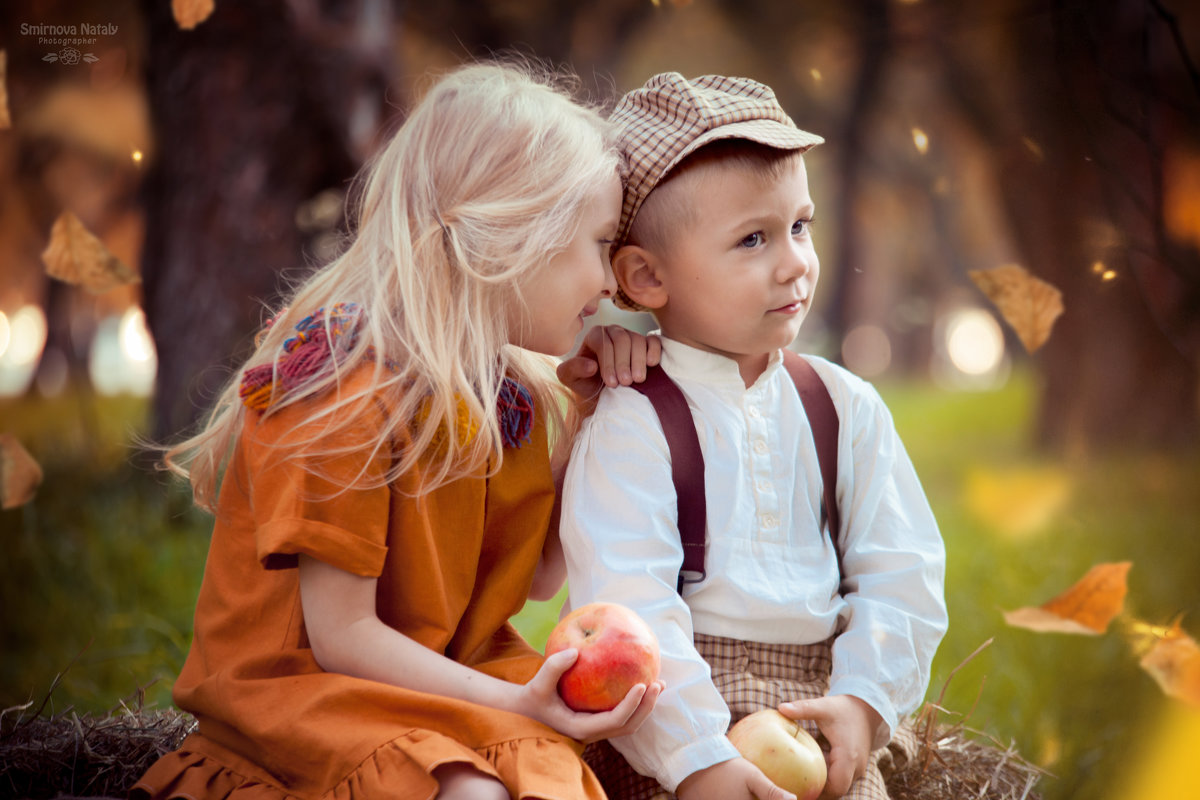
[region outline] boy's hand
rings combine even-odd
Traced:
[[[815,699],[800,700],[781,704],[778,710],[784,715],[794,720],[807,719],[815,721],[831,747],[826,757],[828,767],[828,777],[822,798],[839,798],[848,792],[852,783],[864,774],[868,764],[875,733],[882,722],[882,717],[865,701],[849,695],[834,695]]]
[[[744,758],[734,758],[693,773],[683,780],[676,789],[676,796],[681,800],[796,800],[795,796],[778,787],[765,776],[760,769]]]
[[[657,336],[645,336],[616,325],[592,327],[585,336],[576,355],[562,362],[557,369],[558,379],[582,398],[592,398],[605,386],[628,385],[645,380],[647,367],[658,364],[661,356],[661,343]]]
[[[641,684],[634,686],[620,703],[610,711],[594,713],[572,711],[557,694],[557,685],[561,676],[578,658],[578,650],[568,649],[548,657],[542,667],[528,683],[518,689],[518,701],[513,710],[539,721],[567,736],[585,743],[632,733],[637,730],[649,715],[664,687],[663,681],[656,681],[648,686]]]

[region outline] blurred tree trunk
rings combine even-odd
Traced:
[[[142,264],[147,318],[158,349],[159,367],[154,434],[162,440],[195,423],[229,379],[238,359],[248,355],[253,333],[264,318],[264,305],[276,303],[286,273],[293,277],[305,268],[310,234],[297,228],[296,210],[324,188],[344,188],[371,149],[385,109],[383,94],[391,74],[392,12],[388,0],[346,2],[242,0],[218,4],[214,14],[192,31],[179,30],[167,1],[144,0],[148,37],[147,87],[158,152],[143,189],[148,228]]]
[[[879,102],[884,72],[892,51],[892,32],[887,0],[860,0],[853,5],[859,19],[850,27],[855,33],[858,57],[858,69],[841,124],[832,138],[836,152],[837,199],[834,214],[839,223],[835,233],[837,258],[833,270],[834,284],[828,305],[827,321],[834,340],[840,342],[848,331],[851,288],[857,273],[861,269],[859,242],[871,232],[860,227],[861,215],[856,213],[862,191],[866,132],[871,120],[871,113]]]
[[[1191,121],[1177,117],[1173,99],[1148,61],[1150,41],[1163,42],[1161,21],[1154,19],[1147,0],[1054,1],[1041,13],[1012,17],[1003,63],[972,63],[976,53],[955,52],[953,43],[942,41],[943,72],[951,93],[983,141],[992,148],[1009,225],[1029,269],[1062,290],[1065,309],[1044,349],[1033,357],[1042,378],[1037,437],[1048,448],[1079,454],[1091,447],[1124,444],[1159,446],[1194,441],[1197,433],[1198,354],[1186,344],[1196,325],[1197,252],[1172,246],[1163,233],[1162,194],[1164,135],[1170,123],[1196,134],[1196,95],[1182,99]]]

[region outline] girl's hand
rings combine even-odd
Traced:
[[[610,711],[594,713],[572,711],[562,700],[557,691],[557,684],[562,674],[574,663],[578,656],[577,649],[567,649],[547,658],[541,669],[521,690],[515,711],[535,719],[568,736],[584,743],[634,733],[649,716],[664,686],[661,680],[647,686],[639,684],[632,688],[620,704]]]
[[[864,774],[867,767],[875,734],[883,719],[878,712],[863,700],[849,695],[834,695],[813,699],[801,700],[781,704],[778,709],[783,715],[795,720],[808,719],[815,721],[831,748],[827,754],[828,776],[822,798],[839,798],[848,792],[852,783]]]
[[[628,385],[645,380],[647,367],[658,364],[661,356],[661,342],[657,336],[645,336],[616,325],[592,327],[585,336],[576,355],[562,362],[557,369],[558,379],[582,398],[592,398],[605,386]]]

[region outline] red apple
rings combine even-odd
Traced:
[[[597,712],[611,710],[625,697],[631,688],[640,683],[648,686],[659,677],[660,655],[657,639],[647,624],[631,609],[615,603],[599,602],[585,605],[573,611],[559,621],[548,638],[546,652],[547,657],[568,648],[577,648],[578,660],[560,677],[558,691],[567,706],[576,711]]]
[[[827,777],[827,767],[823,753],[816,741],[797,722],[786,717],[775,709],[765,709],[753,713],[742,719],[729,730],[728,737],[742,756],[758,767],[776,785],[796,795],[799,800],[814,800],[822,793]]]

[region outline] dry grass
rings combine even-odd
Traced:
[[[174,750],[197,725],[192,717],[179,711],[149,711],[124,708],[102,717],[68,712],[51,717],[20,718],[12,725],[0,716],[0,796],[42,799],[63,796],[122,797],[148,767],[163,754]],[[960,726],[937,725],[935,713],[924,717],[927,727],[917,729],[922,738],[918,758],[887,779],[892,800],[1038,800],[1034,788],[1044,773],[1024,760],[1012,747],[1004,747]],[[22,709],[8,709],[6,715]]]
[[[0,796],[38,800],[67,797],[124,798],[132,785],[161,756],[178,748],[183,739],[197,728],[193,717],[177,710],[144,710],[140,690],[133,701],[103,715],[79,714],[70,710],[48,717],[42,715],[51,694],[33,711],[33,702],[0,711]],[[948,713],[940,706],[946,691],[945,685],[937,703],[927,703],[913,723],[918,741],[917,756],[887,778],[891,800],[1040,800],[1035,786],[1046,773],[1023,758],[1012,745],[1005,746],[986,735],[965,727],[965,719],[952,725],[941,721]],[[951,672],[946,684],[968,662],[990,644],[988,640]]]
[[[1037,800],[1041,797],[1035,790],[1038,783],[1046,773],[1023,758],[1012,745],[1005,747],[982,734],[959,725],[949,726],[937,724],[935,717],[931,715],[924,730],[918,725],[921,740],[918,758],[901,770],[888,777],[888,787],[891,800],[965,800],[970,797],[985,800]],[[929,704],[927,712],[937,708]]]
[[[175,749],[197,725],[192,717],[176,710],[152,711],[124,707],[103,716],[66,712],[50,717],[24,715],[32,704],[0,711],[0,796],[37,800],[63,796],[122,797],[151,764],[162,755]]]
[[[1034,792],[1037,784],[1047,773],[1023,758],[1012,744],[1005,746],[991,737],[966,727],[965,723],[974,709],[953,725],[941,722],[943,714],[950,714],[942,706],[950,682],[961,669],[993,643],[989,638],[949,673],[936,703],[926,703],[917,716],[914,726],[918,741],[918,757],[887,779],[891,800],[965,800],[972,797],[981,800],[1039,800],[1040,795]]]

